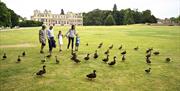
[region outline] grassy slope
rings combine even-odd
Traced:
[[[25,91],[23,90],[32,91],[92,91],[92,89],[96,91],[176,91],[180,90],[180,56],[180,27],[170,26],[155,26],[133,25],[128,26],[113,26],[109,27],[103,26],[93,26],[77,27],[78,32],[81,38],[81,42],[80,49],[78,53],[78,56],[83,62],[79,64],[74,64],[70,59],[70,50],[66,50],[67,41],[65,37],[64,40],[63,53],[58,53],[58,48],[54,49],[53,55],[58,55],[61,62],[57,66],[53,57],[46,62],[47,68],[47,73],[44,78],[39,78],[31,75],[35,72],[42,67],[40,60],[42,56],[39,53],[40,46],[38,40],[38,28],[25,29],[26,31],[21,30],[17,31],[12,31],[0,32],[0,45],[17,44],[29,43],[38,47],[26,48],[0,48],[0,56],[2,56],[4,51],[7,52],[8,58],[7,60],[0,60],[0,91]],[[152,56],[152,64],[151,66],[152,70],[152,74],[145,74],[144,69],[149,67],[145,62],[145,50],[150,47],[154,47],[155,50],[158,50],[162,53],[158,56]],[[102,62],[101,59],[105,57],[104,52],[110,44],[114,44],[114,48],[110,52],[110,60],[112,60],[113,56],[117,55],[118,62],[114,67],[110,67]],[[103,41],[104,43],[103,48],[99,50],[100,58],[94,60],[91,54],[91,58],[89,62],[85,62],[82,60],[87,53],[93,53],[96,49],[98,44]],[[122,43],[127,51],[127,59],[125,63],[121,62],[120,52],[118,48]],[[97,71],[97,78],[93,81],[88,81],[85,76],[94,69],[98,70]],[[21,54],[24,49],[28,52],[27,57],[22,58],[22,63],[18,64],[15,63],[18,54]],[[67,31],[68,27],[55,27],[55,33],[57,36],[58,30],[62,30],[64,34]],[[172,57],[173,62],[169,63],[165,63],[165,57]],[[140,48],[139,52],[132,49],[137,46],[137,44]],[[46,55],[49,48],[46,45]],[[90,46],[84,46],[88,42]]]

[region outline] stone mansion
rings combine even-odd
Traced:
[[[63,26],[70,25],[78,25],[82,26],[83,24],[83,17],[82,13],[78,13],[68,12],[65,14],[64,15],[64,10],[63,12],[61,8],[61,13],[57,14],[51,14],[53,13],[49,10],[44,10],[44,12],[40,12],[39,10],[34,10],[34,13],[32,17],[31,15],[31,20],[40,21],[47,25],[59,25]]]

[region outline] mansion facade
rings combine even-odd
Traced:
[[[31,20],[39,21],[42,22],[47,25],[59,25],[63,26],[70,25],[78,25],[82,26],[83,24],[83,17],[82,13],[78,13],[68,12],[65,14],[64,15],[64,10],[62,14],[62,10],[60,14],[51,14],[53,13],[49,10],[44,10],[44,12],[40,12],[39,10],[34,10],[34,13],[32,17],[31,15]]]

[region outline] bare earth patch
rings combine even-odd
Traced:
[[[8,45],[0,45],[0,48],[11,48],[24,47],[36,47],[36,45],[27,43],[23,43],[25,44],[20,44]]]

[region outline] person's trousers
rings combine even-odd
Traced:
[[[68,37],[68,44],[67,48],[69,49],[70,44],[71,42],[71,46],[73,50],[74,44],[74,37]]]
[[[57,47],[56,46],[55,42],[54,37],[50,37],[48,40],[49,46],[49,51],[51,52],[53,48]]]

